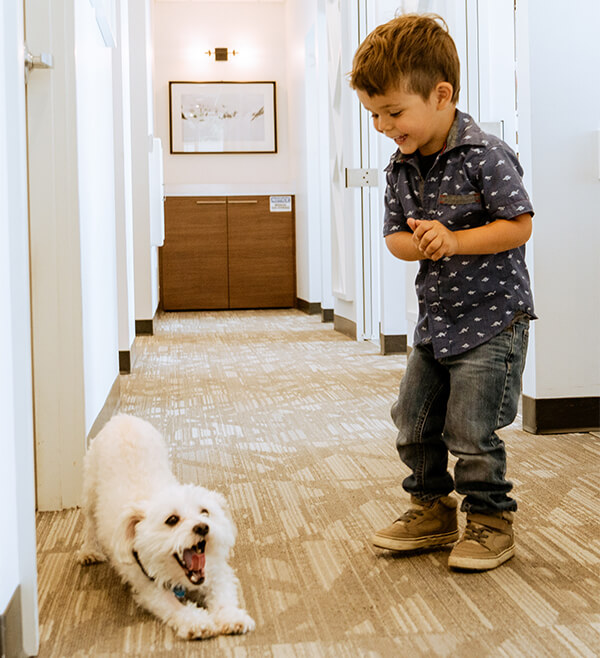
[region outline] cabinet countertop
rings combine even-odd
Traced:
[[[164,185],[164,197],[188,196],[191,197],[196,196],[200,197],[205,196],[271,196],[294,195],[295,191],[292,185],[288,184],[241,184],[237,185],[221,184],[210,185],[210,184],[192,184],[188,185]]]

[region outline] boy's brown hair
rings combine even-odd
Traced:
[[[456,48],[445,22],[440,16],[433,14],[406,14],[397,17],[373,30],[361,44],[354,55],[352,71],[349,76],[351,87],[365,92],[370,96],[383,95],[392,90],[402,88],[408,92],[420,95],[424,100],[428,100],[432,91],[438,83],[443,81],[451,84],[453,88],[452,102],[457,104],[460,88],[460,64]]]

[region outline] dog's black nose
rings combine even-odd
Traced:
[[[209,526],[208,525],[203,523],[198,523],[193,529],[194,532],[199,535],[203,537],[207,535],[209,530]]]

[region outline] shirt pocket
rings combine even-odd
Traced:
[[[452,206],[461,206],[474,204],[481,205],[481,196],[479,192],[471,192],[460,194],[456,194],[440,193],[439,200],[440,204]]]

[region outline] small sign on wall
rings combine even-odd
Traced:
[[[269,196],[270,204],[270,212],[292,212],[292,197],[288,195],[288,196]]]

